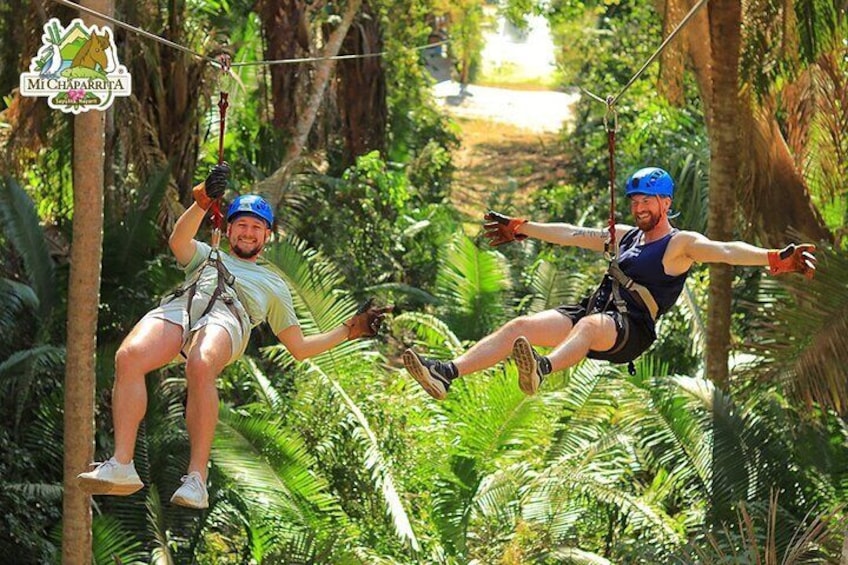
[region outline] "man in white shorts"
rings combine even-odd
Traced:
[[[226,213],[229,253],[220,253],[194,238],[210,206],[225,190],[230,168],[223,164],[214,167],[205,181],[193,189],[195,202],[178,220],[169,239],[169,245],[177,261],[188,274],[185,285],[139,321],[123,342],[116,355],[112,410],[115,432],[114,456],[93,470],[78,475],[80,488],[91,494],[129,495],[144,487],[132,463],[138,428],[145,414],[147,401],[145,375],[168,364],[181,355],[185,357],[187,389],[186,421],[191,447],[190,461],[181,486],[171,498],[172,503],[192,508],[205,508],[209,505],[206,484],[207,468],[219,407],[216,379],[225,366],[239,358],[246,348],[251,328],[267,321],[275,335],[298,361],[322,353],[347,340],[375,336],[389,308],[374,308],[369,300],[347,323],[322,334],[304,336],[296,318],[289,289],[281,277],[272,270],[256,263],[270,235],[274,220],[273,211],[264,199],[254,194],[237,197]]]

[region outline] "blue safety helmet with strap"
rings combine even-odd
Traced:
[[[266,200],[260,196],[256,195],[243,195],[238,197],[233,201],[228,210],[226,220],[230,222],[239,215],[248,214],[255,216],[265,221],[270,229],[273,226],[274,220],[273,210]]]
[[[654,167],[647,167],[639,170],[632,174],[627,181],[625,193],[627,197],[637,194],[651,195],[672,198],[674,190],[674,181],[668,172],[660,168]]]

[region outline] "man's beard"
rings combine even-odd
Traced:
[[[239,246],[240,245],[238,242],[231,248],[237,257],[244,259],[251,259],[256,256],[261,252],[263,245],[258,243],[252,248],[244,249]]]
[[[643,220],[636,217],[636,224],[639,229],[644,232],[649,232],[655,227],[656,227],[660,220],[660,216],[655,214],[651,213],[648,218]]]

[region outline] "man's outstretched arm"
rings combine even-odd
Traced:
[[[304,336],[299,325],[292,325],[278,333],[277,337],[296,360],[300,361],[328,351],[339,344],[347,340],[348,330],[345,326],[340,326],[330,331],[314,335]]]
[[[292,325],[284,329],[277,334],[278,339],[298,361],[302,360],[327,351],[344,341],[376,336],[386,314],[392,311],[393,306],[379,307],[374,305],[374,299],[369,299],[363,303],[350,319],[337,328],[317,335],[304,336],[299,325]]]
[[[513,218],[490,210],[485,216],[486,223],[484,224],[485,236],[489,239],[492,246],[497,246],[515,240],[521,240],[531,237],[562,246],[573,246],[598,251],[605,251],[605,244],[609,237],[608,229],[598,228],[588,228],[565,223],[542,223],[534,222],[521,218]],[[616,229],[621,234],[625,233],[631,226],[617,225]]]
[[[763,248],[740,241],[724,242],[714,241],[699,233],[686,231],[676,235],[669,247],[669,259],[665,261],[666,271],[673,270],[677,274],[685,271],[694,263],[722,263],[741,266],[768,266],[772,275],[791,272],[800,272],[811,278],[816,269],[815,246],[810,244],[790,245],[780,250]]]

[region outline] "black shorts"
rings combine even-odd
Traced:
[[[602,352],[590,350],[588,354],[589,358],[608,361],[614,363],[622,364],[631,362],[649,348],[656,339],[656,335],[653,322],[636,312],[622,314],[614,308],[601,311],[595,310],[587,313],[586,307],[589,299],[587,298],[577,304],[559,306],[555,310],[567,317],[575,324],[589,313],[603,313],[610,316],[616,324],[617,335],[615,343],[610,350]]]

